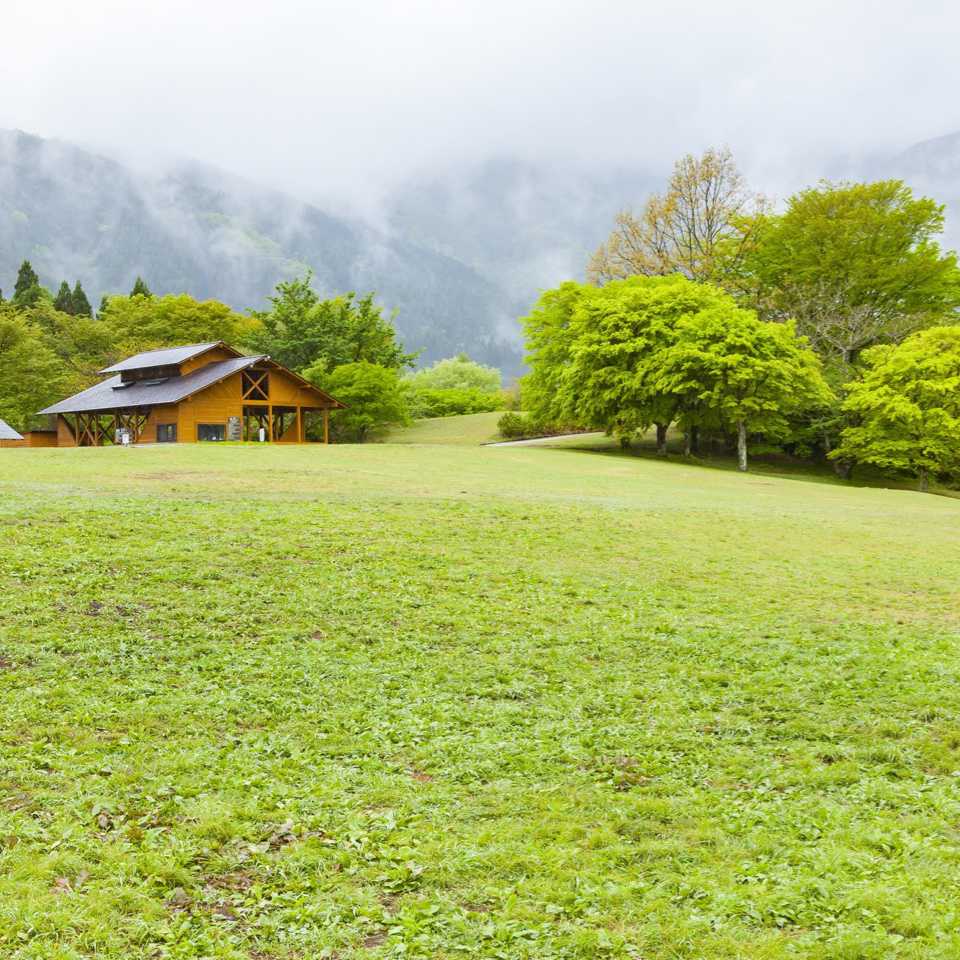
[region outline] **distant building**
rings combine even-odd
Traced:
[[[328,411],[346,406],[267,356],[245,356],[222,341],[144,352],[100,371],[113,377],[39,412],[56,417],[57,446],[97,446],[106,443],[177,443],[203,441],[258,440],[286,443],[306,443],[307,418],[315,415],[321,417],[323,442],[329,442]]]
[[[4,420],[0,419],[0,447],[17,446],[23,445],[24,441],[24,437],[8,425]]]

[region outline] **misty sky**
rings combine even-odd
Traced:
[[[726,142],[760,187],[797,176],[809,181],[824,158],[898,148],[960,128],[960,58],[956,54],[960,4],[945,2],[824,2],[644,2],[640,0],[505,0],[311,2],[278,0],[268,3],[169,0],[150,4],[100,0],[16,0],[3,6],[0,69],[0,124],[139,157],[191,156],[301,194],[364,194],[420,168],[498,155],[667,169],[678,154]]]

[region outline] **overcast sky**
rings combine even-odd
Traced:
[[[3,6],[0,66],[0,124],[138,156],[189,155],[267,183],[319,195],[339,190],[357,194],[423,167],[499,154],[667,169],[678,153],[728,143],[754,180],[778,181],[797,167],[808,182],[823,158],[897,148],[960,128],[960,5],[955,2],[866,0],[726,0],[589,0],[396,0],[271,0],[165,0],[150,4],[116,0],[15,0]]]

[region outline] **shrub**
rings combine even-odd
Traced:
[[[585,428],[579,424],[547,420],[511,411],[507,411],[498,421],[498,430],[501,436],[507,439],[521,439],[583,432]]]
[[[464,353],[455,357],[438,361],[430,367],[409,375],[406,381],[421,389],[440,390],[458,390],[477,391],[488,394],[497,394],[501,388],[501,372],[495,368],[483,365],[473,361]]]

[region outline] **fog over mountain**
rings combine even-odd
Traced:
[[[138,270],[157,288],[223,298],[240,309],[259,307],[275,281],[313,267],[324,292],[373,288],[394,308],[405,340],[429,358],[463,349],[483,359],[517,366],[515,319],[543,287],[579,273],[620,207],[641,205],[650,190],[661,186],[679,155],[729,145],[753,187],[781,199],[821,177],[902,175],[918,189],[954,205],[960,112],[953,93],[960,85],[960,7],[942,2],[905,5],[888,0],[676,1],[667,5],[619,0],[464,0],[455,4],[383,0],[278,0],[268,6],[191,0],[141,5],[112,0],[32,0],[3,10],[4,54],[0,59],[0,129],[30,131],[39,141],[8,133],[0,141],[0,285],[9,288],[16,260],[31,255],[47,284],[80,277],[91,294],[126,288]]]
[[[263,307],[277,282],[314,270],[317,289],[331,295],[349,290],[376,290],[387,307],[398,311],[397,325],[407,345],[430,360],[464,351],[513,371],[519,364],[514,302],[493,282],[459,260],[358,221],[332,216],[297,199],[198,164],[180,163],[158,176],[147,175],[68,143],[40,139],[17,131],[0,131],[0,289],[11,290],[19,261],[30,258],[45,284],[54,289],[62,279],[80,279],[95,304],[103,293],[128,292],[136,275],[142,275],[156,293],[188,292],[199,298],[218,298],[241,310]]]
[[[518,319],[541,291],[567,278],[582,278],[587,258],[606,234],[618,209],[640,205],[652,190],[661,189],[670,166],[605,167],[572,161],[539,164],[505,156],[439,167],[409,177],[384,193],[375,209],[334,215],[297,197],[263,187],[207,165],[181,160],[150,173],[65,142],[0,130],[0,289],[11,290],[19,261],[28,256],[49,287],[80,278],[95,304],[102,293],[127,292],[138,273],[158,292],[183,292],[220,299],[240,310],[261,308],[277,282],[312,270],[323,293],[376,290],[387,307],[398,311],[397,324],[405,342],[427,361],[464,351],[513,373],[521,369]],[[855,178],[902,177],[918,191],[948,205],[947,245],[960,246],[960,132],[855,162],[843,156],[824,164],[823,175]]]

